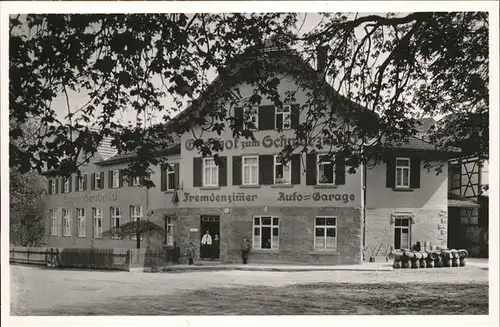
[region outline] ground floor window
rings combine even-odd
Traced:
[[[71,236],[71,218],[70,209],[62,209],[63,225],[63,236]]]
[[[173,225],[172,218],[170,217],[166,217],[166,233],[167,239],[166,237],[167,243],[167,245],[172,246],[173,244],[174,239],[173,234]]]
[[[121,209],[118,207],[111,207],[111,217],[112,237],[113,239],[117,239],[120,238],[120,233],[119,235],[121,223]]]
[[[394,245],[395,249],[410,249],[410,218],[396,218],[394,228]]]
[[[57,230],[57,214],[55,209],[50,209],[49,212],[51,224],[51,234],[52,236],[56,236],[58,235]]]
[[[337,222],[336,217],[315,217],[315,227],[314,246],[315,250],[320,250],[337,251],[337,234],[336,230],[337,226]]]
[[[102,218],[103,220],[102,208],[93,208],[93,213],[94,233],[94,238],[102,238]]]
[[[134,205],[130,206],[131,217],[131,221],[134,222],[143,220],[142,219],[143,213],[143,209],[142,205]],[[131,238],[134,240],[138,239],[137,238],[136,235],[133,235]],[[142,239],[142,233],[141,235],[141,241]]]
[[[86,232],[85,209],[83,208],[77,208],[77,218],[78,222],[77,229],[78,229],[77,233],[78,237],[84,237],[86,236]]]
[[[253,249],[279,249],[279,217],[263,216],[254,216],[253,237]]]

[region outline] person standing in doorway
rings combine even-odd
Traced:
[[[212,260],[217,259],[219,259],[219,250],[220,240],[218,236],[218,234],[216,234],[213,241],[212,252]]]
[[[202,254],[203,258],[211,258],[210,251],[212,243],[212,238],[208,230],[207,230],[201,241],[203,253]]]
[[[251,247],[251,245],[247,238],[245,237],[244,236],[241,244],[241,248],[243,264],[247,264],[248,259]]]

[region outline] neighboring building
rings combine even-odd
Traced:
[[[447,244],[446,232],[447,216],[447,169],[440,175],[424,170],[423,160],[447,160],[448,153],[439,152],[430,144],[418,138],[411,138],[409,143],[394,149],[387,158],[387,163],[380,164],[371,169],[359,168],[355,174],[347,173],[342,159],[336,164],[323,160],[322,155],[294,153],[290,162],[281,165],[276,156],[287,143],[294,140],[293,127],[306,116],[297,109],[307,98],[307,90],[299,88],[295,101],[278,110],[265,98],[253,114],[256,126],[254,141],[233,138],[231,130],[223,131],[219,137],[215,132],[204,132],[203,138],[220,137],[225,148],[221,155],[222,164],[217,166],[212,158],[203,158],[194,147],[191,133],[182,134],[179,142],[173,143],[167,160],[176,168],[171,172],[156,167],[153,179],[157,187],[149,189],[124,182],[120,172],[131,156],[113,156],[105,160],[97,156],[84,170],[86,177],[79,179],[75,176],[68,182],[61,180],[49,181],[49,194],[46,201],[51,216],[49,246],[74,247],[135,247],[135,241],[129,238],[120,240],[101,236],[101,231],[135,219],[150,219],[159,223],[167,220],[167,244],[179,243],[182,253],[192,241],[200,251],[201,240],[206,231],[220,237],[219,259],[223,262],[240,261],[240,240],[245,236],[252,242],[251,261],[301,262],[331,264],[354,264],[363,262],[363,254],[370,256],[387,255],[393,248],[409,248],[419,241],[428,248],[445,248]],[[295,77],[281,75],[280,94],[297,87]],[[253,88],[248,85],[239,84],[239,89],[243,98],[253,94]],[[229,108],[228,114],[234,116],[243,115],[243,109]],[[160,245],[164,239],[152,240],[152,246]],[[311,67],[304,67],[304,71],[310,73]],[[288,52],[284,56],[294,57],[293,53]]]

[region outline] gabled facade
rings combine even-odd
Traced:
[[[204,132],[203,138],[218,137],[225,148],[220,154],[222,164],[216,165],[212,157],[202,157],[194,147],[192,134],[181,134],[178,153],[172,153],[167,159],[175,168],[173,173],[155,167],[153,179],[157,187],[148,190],[143,187],[130,186],[121,181],[119,170],[126,165],[127,156],[116,156],[87,167],[88,176],[85,190],[68,194],[48,194],[47,199],[48,208],[70,208],[73,225],[77,220],[78,207],[86,207],[87,226],[86,238],[79,238],[74,227],[71,236],[55,235],[49,239],[49,245],[73,247],[135,247],[133,240],[114,240],[110,238],[98,238],[95,229],[100,218],[95,208],[102,208],[102,229],[110,227],[116,222],[114,208],[119,207],[122,221],[127,222],[136,219],[135,205],[142,206],[142,216],[161,223],[168,216],[169,238],[157,242],[172,245],[174,240],[180,245],[182,254],[192,241],[198,250],[198,257],[235,263],[240,260],[240,241],[246,236],[252,244],[250,261],[299,262],[329,264],[350,264],[361,263],[364,256],[386,256],[395,248],[410,248],[418,242],[429,249],[447,247],[447,171],[439,175],[424,169],[423,159],[442,160],[442,154],[427,142],[414,138],[407,144],[392,151],[386,162],[373,168],[361,167],[353,174],[348,173],[341,158],[335,163],[317,154],[302,154],[297,150],[288,163],[282,164],[276,156],[288,142],[294,142],[293,127],[305,118],[305,114],[298,109],[306,102],[308,90],[298,87],[294,78],[282,74],[279,91],[284,99],[286,91],[299,88],[294,103],[287,103],[281,108],[276,107],[266,97],[250,116],[255,123],[254,140],[235,139],[230,130],[224,130],[220,136],[213,132]],[[241,83],[238,87],[243,98],[253,94],[253,88]],[[208,231],[215,241],[209,249],[201,244],[203,237]],[[228,117],[244,115],[242,108],[228,107]],[[99,175],[104,181],[103,189],[93,189],[91,182]],[[313,142],[324,142],[320,137]]]

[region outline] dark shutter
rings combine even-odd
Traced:
[[[339,155],[335,157],[335,184],[338,185],[345,185],[345,159],[343,156]]]
[[[234,112],[235,119],[236,118],[243,119],[243,108],[241,107],[235,107]],[[242,123],[241,125],[242,120],[241,119],[239,125],[238,123],[238,128],[242,129]]]
[[[232,174],[233,172],[232,181],[232,185],[241,185],[242,183],[242,157],[240,156],[233,156],[232,159]]]
[[[128,186],[132,187],[133,185],[133,178],[131,174],[131,173],[130,171],[128,177],[127,175],[128,181]]]
[[[421,164],[421,160],[418,158],[411,158],[410,167],[410,188],[420,188],[420,182]]]
[[[68,193],[71,193],[72,191],[72,177],[70,177],[72,176],[68,177],[69,188],[68,189]]]
[[[108,188],[113,188],[113,170],[109,170],[111,171],[108,171]]]
[[[258,126],[259,130],[274,130],[275,128],[275,111],[274,106],[261,106],[259,107],[258,120]]]
[[[52,183],[52,179],[49,179],[48,182],[48,194],[53,194],[51,193],[52,191],[52,187],[51,189]]]
[[[83,180],[83,190],[85,191],[87,190],[88,180],[88,174],[85,174]]]
[[[63,176],[61,179],[60,177],[60,181],[61,187],[60,189],[62,194],[63,193],[65,192],[64,187],[65,179]]]
[[[166,191],[166,184],[167,168],[163,166],[161,168],[161,191]]]
[[[219,186],[227,186],[227,157],[225,156],[221,156],[220,158],[220,162],[218,170],[219,172]]]
[[[101,172],[100,175],[100,182],[99,180],[100,185],[100,189],[104,189],[104,172]]]
[[[56,177],[56,179],[54,179],[55,185],[55,194],[58,194],[59,192],[59,181]]]
[[[293,154],[291,157],[291,184],[300,184],[300,161],[301,155],[299,154]]]
[[[300,113],[299,112],[300,107],[298,104],[294,104],[292,105],[291,106],[291,127],[294,128],[298,127],[300,123],[299,120]]]
[[[75,177],[75,191],[78,191],[79,189],[79,179],[80,175],[78,173]]]
[[[143,176],[142,175],[139,179],[139,185],[141,186],[145,186],[145,177]]]
[[[119,171],[119,187],[122,187],[123,185],[123,171],[121,168]]]
[[[202,185],[202,158],[193,158],[193,187],[201,187]]]
[[[274,179],[274,156],[272,155],[260,155],[259,158],[259,184],[262,185],[270,185],[274,184],[273,177]]]
[[[91,190],[94,190],[96,188],[95,181],[95,173],[91,173]]]
[[[395,158],[393,157],[391,157],[387,160],[386,165],[386,187],[390,188],[394,188],[395,186]]]
[[[317,155],[315,154],[307,154],[306,161],[306,184],[309,185],[316,185],[317,179],[317,175],[316,171],[317,167]]]
[[[174,188],[177,189],[179,187],[180,183],[180,167],[179,163],[175,163],[174,166],[175,173],[174,174]]]

